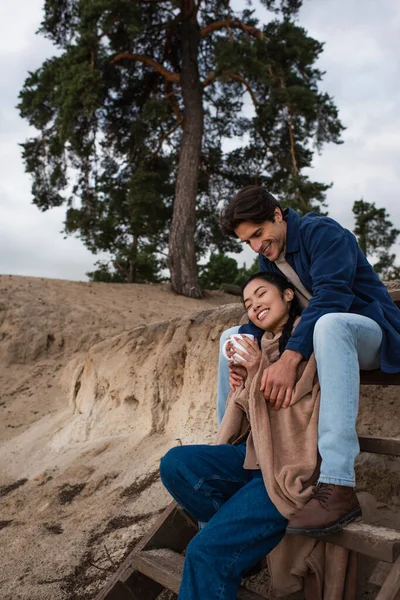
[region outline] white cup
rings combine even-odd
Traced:
[[[246,337],[251,341],[255,340],[255,335],[249,334],[244,333],[242,334],[233,334],[227,339],[223,345],[222,350],[223,355],[228,361],[236,364],[240,364],[247,361],[243,357],[236,353],[231,357],[228,356],[226,352],[226,347],[229,342],[235,347],[239,349],[248,354],[248,352],[245,348],[239,341]]]

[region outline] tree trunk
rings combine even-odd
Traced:
[[[138,237],[133,233],[132,248],[131,257],[129,261],[129,269],[127,283],[136,283],[137,267],[137,255],[138,241]]]
[[[196,222],[195,215],[203,125],[202,89],[200,82],[198,70],[198,55],[200,40],[200,30],[195,14],[193,0],[183,0],[182,21],[180,28],[182,64],[181,77],[181,85],[184,107],[184,120],[175,193],[175,199],[169,241],[169,264],[172,288],[179,294],[196,298],[203,297],[198,281],[197,266],[194,238]]]

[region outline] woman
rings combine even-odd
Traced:
[[[250,320],[265,331],[260,351],[257,341],[243,340],[243,352],[235,348],[235,352],[243,357],[242,363],[246,373],[245,381],[230,394],[215,446],[197,445],[172,448],[161,461],[160,472],[162,481],[175,500],[199,521],[208,523],[188,545],[179,597],[180,600],[234,600],[243,574],[274,549],[284,536],[288,517],[308,499],[310,494],[307,483],[316,467],[316,439],[310,444],[304,444],[304,433],[311,421],[316,432],[317,420],[317,386],[315,378],[315,363],[304,363],[299,378],[301,397],[294,391],[289,410],[275,411],[266,403],[260,390],[262,373],[268,364],[279,358],[289,338],[294,322],[300,311],[296,301],[293,287],[283,276],[262,272],[252,277],[243,287],[243,300]],[[305,396],[308,402],[305,421],[301,415],[303,407],[295,403]],[[306,469],[303,464],[304,456],[300,456],[303,445],[307,446]],[[303,419],[303,431],[299,434],[298,427]],[[294,455],[288,450],[296,443]]]

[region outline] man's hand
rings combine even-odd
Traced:
[[[260,390],[264,392],[265,399],[270,402],[271,406],[277,410],[283,407],[285,408],[289,406],[293,389],[296,381],[297,368],[303,357],[300,353],[290,350],[286,350],[277,362],[273,363],[266,368],[262,376]]]

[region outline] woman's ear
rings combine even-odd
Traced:
[[[294,292],[292,289],[288,288],[284,291],[284,297],[285,301],[290,302],[293,300],[294,296]]]

